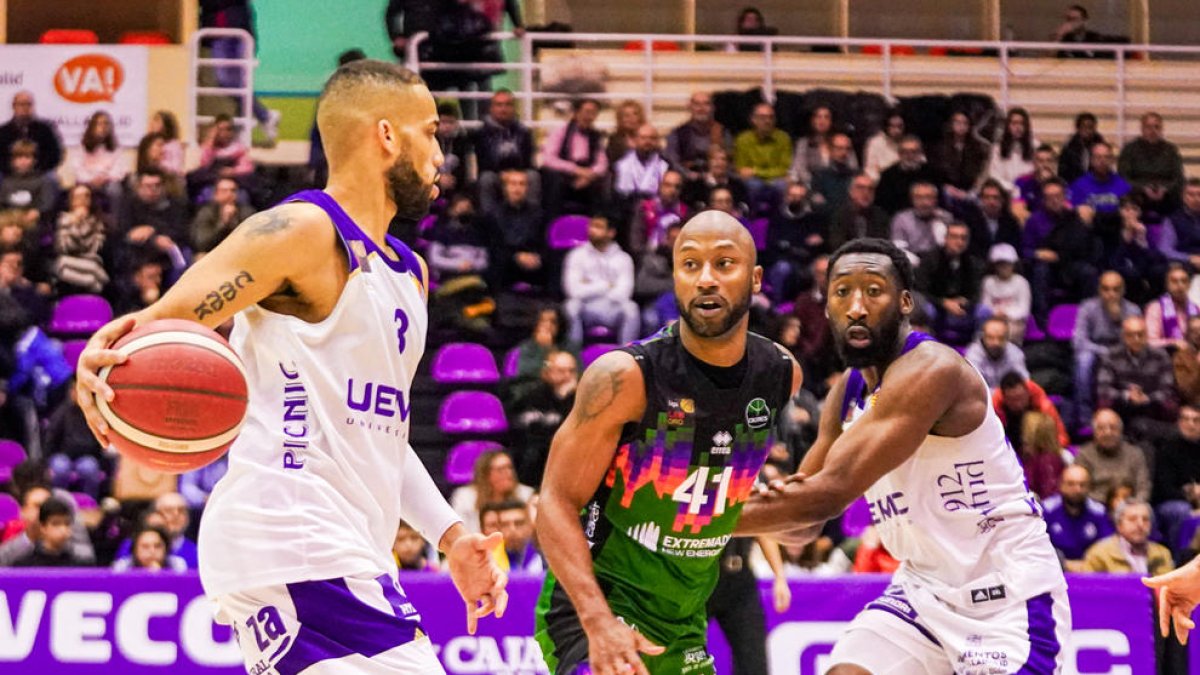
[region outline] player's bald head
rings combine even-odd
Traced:
[[[705,247],[723,244],[735,246],[754,266],[757,254],[755,242],[748,229],[734,217],[721,211],[709,210],[697,214],[687,222],[681,230],[675,244],[674,252],[678,254],[683,249],[697,246]]]
[[[325,84],[318,102],[317,123],[327,154],[332,157],[349,151],[362,143],[362,134],[382,119],[387,119],[397,126],[425,123],[428,116],[436,120],[436,109],[426,84],[417,74],[398,65],[375,60],[358,60],[339,67]]]

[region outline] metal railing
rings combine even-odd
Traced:
[[[255,40],[251,34],[241,29],[217,28],[201,28],[191,36],[189,47],[190,56],[188,110],[197,144],[202,141],[198,132],[199,125],[213,121],[213,116],[198,114],[199,100],[203,98],[237,98],[239,114],[233,116],[241,140],[248,148],[251,144],[251,134],[255,121],[253,115],[254,75],[258,62],[255,56]],[[211,38],[233,38],[239,40],[241,58],[218,58],[202,56],[202,41]],[[238,70],[241,84],[236,86],[221,86],[219,80],[217,86],[200,86],[201,71],[206,68],[230,68]]]
[[[993,76],[998,93],[997,104],[1006,110],[1012,105],[1037,106],[1038,101],[1012,101],[1013,85],[1030,84],[1033,76],[1014,74],[1014,64],[1025,56],[1053,56],[1062,51],[1092,51],[1106,55],[1114,66],[1111,83],[1113,94],[1111,101],[1087,101],[1087,106],[1095,110],[1110,106],[1117,121],[1117,140],[1123,142],[1129,107],[1130,64],[1148,60],[1189,58],[1200,62],[1200,47],[1040,42],[978,41],[768,36],[527,32],[521,37],[507,31],[490,35],[497,40],[517,39],[519,46],[519,60],[503,63],[454,63],[420,62],[419,48],[430,36],[418,32],[408,41],[406,65],[414,70],[519,71],[521,84],[513,93],[521,103],[522,118],[532,127],[547,125],[534,119],[535,101],[563,99],[564,93],[537,91],[535,74],[547,65],[534,60],[535,48],[538,44],[572,42],[578,49],[609,44],[621,45],[613,51],[628,54],[625,44],[641,43],[641,59],[637,64],[618,61],[603,64],[610,71],[642,73],[642,91],[638,95],[649,116],[659,100],[686,101],[688,94],[655,91],[655,74],[696,71],[695,63],[662,63],[658,55],[674,53],[655,51],[655,42],[670,42],[686,46],[753,45],[762,51],[756,67],[744,59],[728,64],[704,63],[705,72],[728,72],[744,79],[747,87],[759,85],[770,102],[774,100],[777,82],[783,75],[804,73],[818,82],[821,76],[863,75],[862,61],[831,61],[816,72],[807,64],[790,63],[778,55],[805,49],[830,49],[862,59],[864,47],[878,52],[880,93],[891,101],[900,77],[927,76],[963,76],[960,57],[946,57],[943,64],[922,60],[918,68],[905,63],[908,55],[918,50],[960,50],[985,55],[995,66]],[[1054,81],[1095,82],[1096,73],[1055,72]],[[1180,76],[1137,73],[1136,82],[1179,82]],[[434,92],[466,99],[489,98],[490,92]],[[599,100],[631,99],[630,92],[587,94]],[[1164,111],[1198,109],[1194,105],[1165,104],[1153,106]],[[1040,102],[1049,106],[1063,106],[1063,100]],[[1200,141],[1200,131],[1187,134]],[[1195,91],[1200,96],[1200,80]]]

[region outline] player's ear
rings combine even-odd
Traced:
[[[755,293],[760,293],[762,284],[763,269],[760,265],[755,265],[752,274],[752,291]]]
[[[911,291],[907,289],[901,291],[900,298],[900,308],[902,316],[910,316],[914,309],[915,305],[915,301]]]
[[[399,132],[388,119],[380,119],[376,124],[376,135],[381,144],[390,154],[394,154],[397,145],[399,141]]]

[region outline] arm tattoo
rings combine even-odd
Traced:
[[[291,225],[290,219],[276,208],[256,215],[251,220],[247,221],[247,228],[246,235],[251,237],[258,236],[265,236],[274,234],[285,229]]]
[[[578,425],[585,424],[593,420],[616,401],[622,387],[622,371],[618,369],[605,369],[596,374],[596,379],[580,390],[577,396],[575,407],[578,414]]]
[[[253,283],[254,279],[249,272],[242,270],[233,279],[223,282],[215,289],[209,292],[199,304],[193,310],[197,320],[201,320],[221,310],[227,302],[232,301],[237,295],[238,291]]]

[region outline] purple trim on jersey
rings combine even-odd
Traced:
[[[1056,672],[1057,658],[1061,648],[1057,638],[1055,621],[1053,615],[1054,600],[1049,592],[1027,600],[1028,624],[1027,630],[1030,646],[1030,653],[1025,663],[1016,675],[1047,675]]]
[[[877,604],[873,602],[866,606],[866,610],[880,610],[895,616],[916,629],[935,646],[941,648],[941,644],[928,629],[918,623],[915,618],[910,617],[898,609],[888,605]]]
[[[852,405],[862,407],[865,402],[866,394],[866,386],[865,379],[859,369],[852,369],[848,377],[841,408],[841,421],[845,421]],[[934,337],[919,331],[911,331],[907,337],[899,356],[902,356],[915,348],[923,342],[936,341]]]
[[[353,654],[362,654],[368,658],[413,641],[420,626],[415,620],[408,620],[366,604],[351,592],[343,578],[286,584],[296,611],[296,619],[300,626],[291,649],[274,665],[279,675],[296,675],[317,662],[341,658]]]
[[[865,606],[863,611],[873,610],[880,610],[892,614],[915,628],[933,644],[940,648],[941,644],[928,629],[918,623],[919,615],[907,599],[901,586],[894,584],[887,587],[882,595]],[[903,605],[905,609],[901,609],[897,604]]]
[[[283,202],[304,201],[317,205],[328,214],[343,242],[350,258],[351,271],[358,268],[357,257],[349,245],[349,241],[360,241],[371,252],[375,252],[389,268],[398,273],[410,272],[424,284],[420,266],[410,248],[394,237],[386,236],[386,241],[400,259],[394,259],[385,253],[379,245],[361,229],[337,202],[330,195],[320,190],[306,190],[293,194]]]

